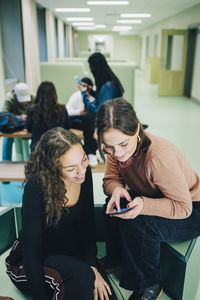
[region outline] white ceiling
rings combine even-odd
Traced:
[[[120,13],[150,13],[153,17],[144,19],[141,24],[131,24],[129,25],[133,27],[132,33],[137,32],[146,28],[162,20],[174,15],[191,7],[195,5],[200,3],[200,0],[129,0],[129,5],[117,6],[99,6],[87,5],[87,0],[37,0],[37,2],[43,6],[52,10],[57,16],[65,21],[65,17],[93,17],[95,24],[106,24],[106,30],[110,31],[114,25],[123,25],[116,22],[120,19]],[[55,12],[55,8],[89,8],[92,10],[90,12],[82,13],[61,13]],[[65,23],[71,23],[70,21]],[[125,26],[130,24],[124,24]]]

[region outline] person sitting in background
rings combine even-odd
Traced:
[[[25,122],[27,117],[26,112],[27,109],[34,101],[33,97],[31,96],[29,92],[29,88],[27,84],[23,82],[20,82],[15,85],[14,89],[10,95],[9,94],[9,99],[5,101],[5,111],[13,113],[20,118],[22,122],[23,121]],[[9,138],[5,137],[3,140],[3,147],[2,160],[11,161],[12,159],[12,152],[13,138]],[[23,143],[22,139],[18,139],[18,143]]]
[[[32,133],[31,145],[30,146],[32,152],[36,144],[39,140],[43,133],[52,128],[60,126],[66,129],[70,129],[70,121],[65,105],[58,104],[56,89],[53,83],[49,81],[44,81],[39,85],[36,96],[34,105],[30,107],[27,111],[27,118],[26,127],[29,132]]]
[[[80,91],[76,91],[69,99],[66,105],[66,108],[68,112],[70,118],[71,124],[71,128],[80,129],[78,130],[83,130],[83,119],[86,112],[85,107],[83,102],[83,98]],[[93,83],[91,79],[86,77],[85,77],[81,79],[82,83],[87,85],[90,88],[87,88],[93,90]],[[89,96],[90,101],[93,101],[94,99],[93,97],[89,95],[88,98]]]
[[[116,299],[114,292],[111,293],[111,289],[106,281],[106,274],[104,279],[98,270],[96,255],[96,246],[94,216],[93,186],[91,170],[88,166],[88,160],[79,139],[73,132],[58,127],[48,131],[42,135],[25,167],[25,183],[22,208],[22,233],[19,239],[15,242],[10,254],[6,259],[7,274],[15,285],[21,291],[37,300],[48,300],[52,299],[67,300],[100,300]]]
[[[95,121],[96,115],[101,105],[106,101],[115,98],[121,97],[124,92],[122,85],[117,77],[113,72],[109,66],[104,56],[100,53],[93,53],[88,59],[89,66],[92,73],[95,79],[96,92],[90,91],[87,86],[83,86],[79,85],[79,88],[82,94],[83,98],[84,105],[87,112],[84,119],[84,148],[88,156],[90,166],[94,167],[98,165],[98,162],[96,157],[97,143],[94,137],[95,127]],[[89,93],[96,98],[92,103],[88,96],[88,92]]]

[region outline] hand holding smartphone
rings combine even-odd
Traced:
[[[83,85],[83,84],[79,77],[76,75],[74,78],[77,84],[81,85],[82,87]]]

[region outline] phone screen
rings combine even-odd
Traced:
[[[133,208],[129,207],[127,208],[122,208],[119,210],[114,211],[109,213],[111,215],[113,215],[125,213],[125,212],[130,210],[131,209]]]
[[[80,85],[83,85],[82,82],[78,76],[75,76],[74,78],[76,82]]]

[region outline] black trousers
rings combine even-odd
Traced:
[[[108,260],[114,265],[121,263],[122,267],[122,271],[120,280],[120,284],[123,288],[135,291],[139,291],[153,284],[160,282],[160,242],[183,242],[198,237],[200,234],[200,201],[198,202],[193,202],[193,210],[191,215],[185,219],[169,219],[160,217],[144,215],[140,215],[134,219],[121,219],[104,215],[106,230],[105,229],[107,248],[106,246]],[[106,209],[106,204],[104,210]],[[107,200],[108,203],[109,198]]]
[[[45,259],[43,267],[46,285],[47,290],[49,295],[49,299],[66,300],[80,300],[84,299],[89,300],[93,299],[93,293],[95,276],[92,270],[89,265],[82,261],[73,257],[64,255],[50,255]],[[7,259],[6,263],[7,267],[7,273],[14,284],[19,290],[28,295],[32,296],[26,276],[23,267],[21,270],[19,267],[11,265]]]
[[[97,147],[97,143],[94,137],[95,128],[95,124],[96,114],[91,112],[87,112],[87,113],[83,115],[73,116],[70,117],[71,123],[71,128],[80,129],[78,130],[83,130],[84,138],[84,149],[87,155],[88,154],[96,154]]]
[[[93,271],[88,264],[81,260],[77,258],[71,256],[63,255],[58,255],[54,254],[46,257],[44,261],[43,267],[46,286],[47,292],[49,296],[49,299],[56,300],[92,300],[94,287],[95,275]],[[18,289],[23,293],[28,295],[32,297],[33,296],[23,267],[21,269],[21,262],[17,263],[17,258],[15,264],[11,264],[11,260],[8,255],[6,261],[7,273],[11,280]],[[102,270],[98,269],[104,279],[109,285],[112,292],[112,296],[108,296],[110,300],[117,300],[113,289],[106,274]]]

